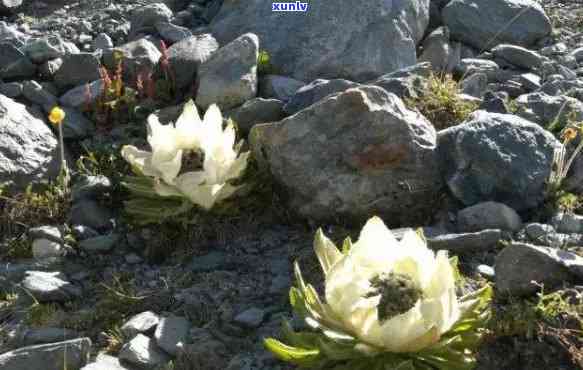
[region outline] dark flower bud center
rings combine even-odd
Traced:
[[[201,150],[190,150],[188,151],[184,151],[182,156],[182,160],[181,173],[196,171],[199,171],[203,169],[203,165],[204,155]]]
[[[412,278],[407,275],[390,272],[391,273],[383,273],[374,277],[370,280],[371,286],[370,291],[363,297],[370,298],[380,296],[380,301],[377,307],[378,311],[378,320],[382,323],[398,315],[405,313],[414,307],[418,300],[422,299],[422,291],[420,287]]]

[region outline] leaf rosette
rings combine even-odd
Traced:
[[[415,232],[407,231],[399,242],[379,217],[373,217],[364,227],[357,242],[353,244],[350,239],[346,240],[341,251],[319,230],[315,236],[314,248],[325,277],[325,300],[321,299],[314,287],[304,281],[299,265],[295,263],[296,286],[290,288],[290,302],[296,315],[302,319],[311,330],[295,332],[288,322],[283,323],[281,340],[271,338],[265,339],[265,346],[278,358],[305,368],[326,369],[411,370],[439,369],[444,370],[471,369],[476,365],[475,352],[485,331],[485,325],[490,315],[491,287],[487,286],[471,294],[458,298],[454,292],[457,273],[456,258],[449,259],[446,251],[434,252],[428,248],[423,237]]]

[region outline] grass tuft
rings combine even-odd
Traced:
[[[427,89],[419,97],[405,100],[406,105],[410,108],[419,110],[434,126],[438,131],[459,124],[468,118],[471,113],[477,109],[477,103],[466,101],[460,98],[459,94],[461,93],[458,83],[453,79],[451,75],[443,75],[433,74],[428,78]]]

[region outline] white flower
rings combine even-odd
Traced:
[[[152,114],[148,118],[148,135],[147,139],[152,151],[150,152],[140,150],[133,146],[124,146],[121,153],[124,159],[146,176],[160,178],[170,185],[178,175],[182,165],[182,158],[184,150],[195,150],[199,148],[204,134],[204,128],[209,125],[206,121],[202,122],[192,99],[185,104],[182,112],[175,125],[162,125],[157,116]]]
[[[379,349],[391,352],[415,352],[438,342],[441,335],[449,330],[460,318],[461,310],[455,294],[455,276],[446,252],[441,250],[436,254],[428,249],[423,239],[412,231],[406,233],[399,243],[380,218],[374,217],[363,228],[358,242],[354,243],[347,254],[342,254],[320,230],[316,236],[315,251],[326,276],[325,285],[326,309],[331,311],[335,326],[339,326],[347,332],[359,339],[362,344],[359,349],[372,351]],[[401,313],[389,317],[384,320],[379,319],[382,295],[370,281],[383,276],[402,276],[421,291],[420,297],[416,297],[411,307],[407,306]]]
[[[223,130],[223,120],[221,112],[216,105],[211,105],[205,114],[204,119],[204,124],[201,130],[202,134],[200,143],[204,156],[203,167],[202,171],[187,172],[178,176],[173,182],[156,182],[156,189],[157,193],[164,196],[185,196],[192,202],[206,209],[210,209],[214,204],[231,196],[238,188],[227,183],[241,176],[247,165],[249,152],[239,154],[235,144],[236,136],[234,127],[231,123]]]

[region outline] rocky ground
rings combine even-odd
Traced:
[[[262,339],[277,335],[283,318],[292,319],[288,298],[293,261],[299,260],[306,278],[320,287],[321,277],[311,245],[318,226],[339,243],[347,236],[356,238],[364,219],[378,213],[400,236],[404,228],[422,227],[430,248],[459,256],[463,278],[458,287],[460,295],[492,282],[496,289],[494,314],[478,356],[478,369],[583,369],[583,231],[583,159],[579,156],[559,190],[547,191],[554,150],[562,145],[566,127],[583,122],[583,2],[574,0],[491,0],[487,7],[470,7],[471,0],[400,1],[402,9],[387,9],[385,2],[313,1],[307,15],[272,15],[264,0],[234,1],[48,1],[26,1],[18,8],[0,0],[0,183],[5,183],[0,200],[0,369],[40,369],[99,370],[131,369],[262,370],[291,369],[264,350]],[[120,183],[131,171],[118,153],[123,144],[145,146],[145,118],[154,111],[164,123],[174,120],[189,97],[203,110],[215,102],[237,125],[256,161],[246,180],[254,184],[252,193],[237,200],[237,208],[218,213],[193,212],[187,225],[168,220],[158,225],[143,225],[124,211],[123,202],[131,196]],[[60,166],[58,139],[46,116],[56,104],[65,110],[64,132],[68,162],[74,177],[70,194],[55,181]],[[102,96],[105,78],[123,80],[123,93]],[[571,155],[581,140],[581,134],[566,146]],[[123,50],[123,62],[118,70],[116,50]],[[174,76],[168,79],[164,65],[169,65]]]

